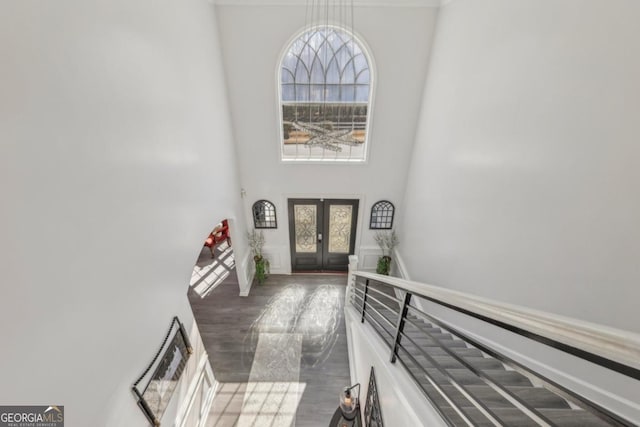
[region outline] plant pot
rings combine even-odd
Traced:
[[[389,275],[390,270],[391,258],[390,256],[383,256],[378,259],[378,261],[376,271],[376,273],[385,275]]]
[[[254,256],[255,268],[255,277],[259,284],[263,284],[267,277],[268,267],[269,264],[267,260],[260,256]]]

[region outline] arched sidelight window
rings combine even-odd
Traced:
[[[390,201],[382,200],[377,202],[372,206],[371,210],[370,229],[392,229],[393,225],[394,212],[395,210],[394,206]]]
[[[363,45],[354,35],[336,27],[323,26],[308,30],[290,44],[280,63],[280,99],[282,125],[281,155],[283,160],[339,161],[365,161],[368,141],[368,125],[371,108],[371,98],[373,77],[369,57]]]
[[[254,203],[252,208],[254,223],[254,228],[258,229],[271,228],[277,228],[276,210],[274,204],[269,201],[265,200],[259,200]]]

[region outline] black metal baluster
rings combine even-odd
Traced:
[[[401,308],[399,311],[398,321],[396,329],[394,344],[392,348],[391,363],[395,363],[397,358],[397,353],[403,331],[404,331],[405,320],[408,312],[409,305],[411,298],[412,294],[406,291]]]
[[[369,288],[369,279],[366,279],[362,305],[361,316],[361,323],[364,323],[365,319],[365,313],[367,301],[367,297]]]

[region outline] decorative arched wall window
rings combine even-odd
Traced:
[[[393,204],[390,201],[382,200],[377,202],[372,206],[371,210],[370,229],[392,229],[393,225],[394,213],[395,209]]]
[[[269,201],[265,200],[259,200],[254,203],[252,209],[253,214],[254,226],[256,229],[273,228],[277,228],[276,210],[274,204]]]
[[[281,156],[283,160],[339,161],[366,161],[373,77],[369,57],[362,43],[351,33],[337,27],[324,25],[306,31],[289,45],[281,61],[279,70],[281,117],[282,123]]]

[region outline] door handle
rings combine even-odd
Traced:
[[[318,242],[321,243],[322,241],[322,233],[318,233]]]

